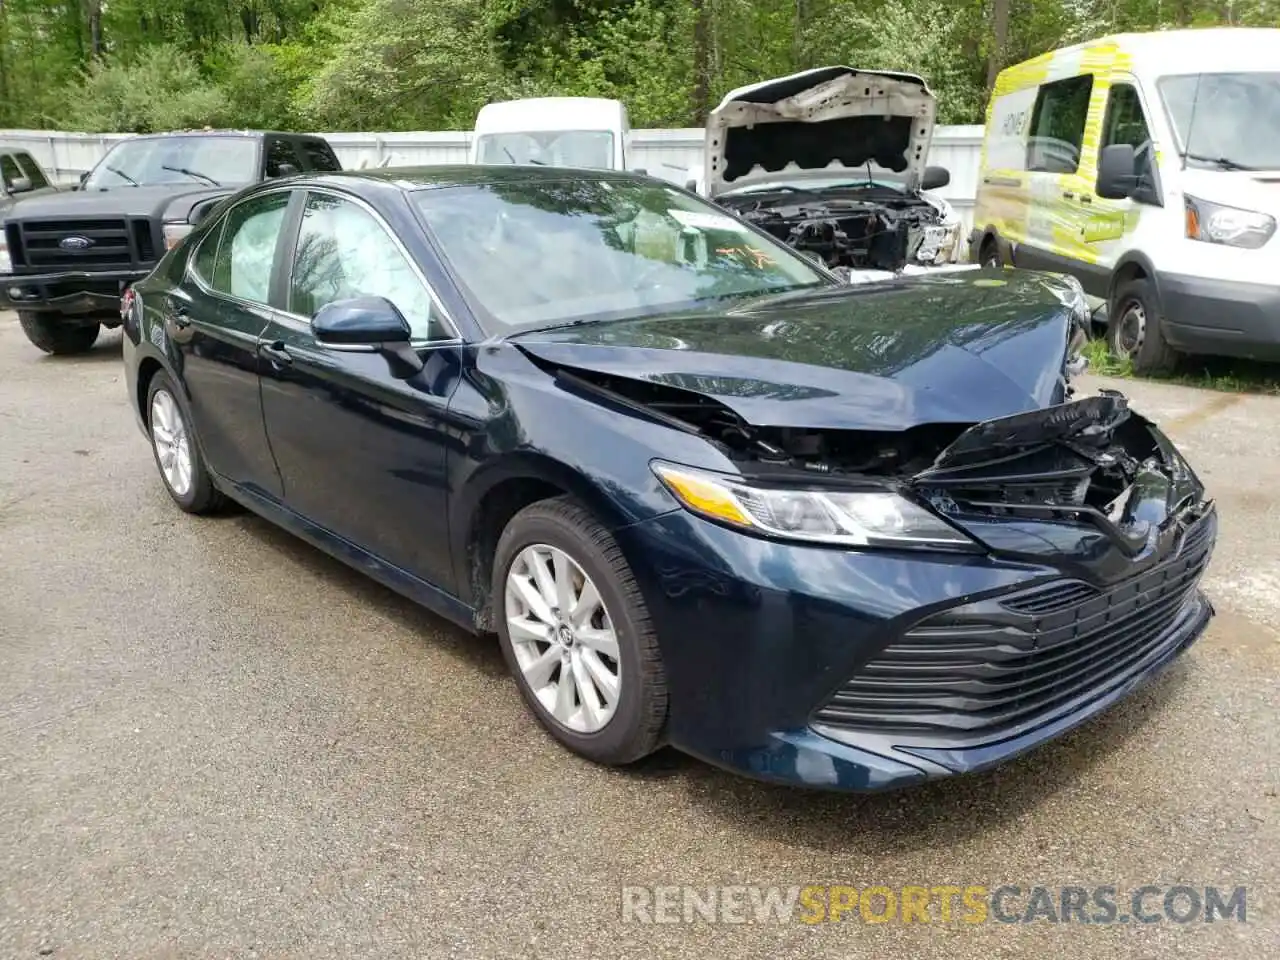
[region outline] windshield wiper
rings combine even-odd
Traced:
[[[1223,170],[1242,171],[1251,171],[1259,169],[1251,165],[1242,164],[1227,157],[1197,154],[1198,153],[1185,153],[1184,157],[1191,160],[1214,164]]]
[[[186,168],[167,165],[162,165],[161,169],[168,171],[175,172],[191,177],[205,181],[214,186],[222,186],[220,182],[209,176]]]
[[[104,164],[104,168],[108,171],[116,175],[127,182],[131,185],[136,187],[141,186],[139,182],[128,174],[116,167]]]

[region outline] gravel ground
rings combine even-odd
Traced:
[[[557,748],[527,717],[493,643],[472,639],[253,516],[189,519],[169,503],[124,399],[118,334],[107,334],[85,358],[48,359],[26,343],[12,315],[0,314],[0,848],[0,957],[677,957],[1145,957],[1187,955],[1275,958],[1279,953],[1280,774],[1280,643],[1280,401],[1137,383],[1118,384],[1181,443],[1220,502],[1223,532],[1207,585],[1220,613],[1202,642],[1158,681],[1084,728],[992,773],[890,795],[859,797],[790,791],[745,781],[668,751],[625,773],[596,768]],[[757,884],[1119,886],[1180,883],[1248,887],[1248,922],[1123,924],[863,923],[854,911],[840,924],[623,923],[621,886]]]

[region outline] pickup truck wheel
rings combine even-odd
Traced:
[[[1163,320],[1151,281],[1142,276],[1120,283],[1114,291],[1108,306],[1107,342],[1112,354],[1118,358],[1130,360],[1135,373],[1147,375],[1171,373],[1175,367],[1179,355],[1164,339]]]
[[[58,314],[51,314],[19,311],[19,323],[30,342],[43,351],[52,355],[68,355],[86,352],[93,346],[100,332],[100,324],[95,321],[87,322],[69,321]]]

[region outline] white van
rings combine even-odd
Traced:
[[[550,97],[488,103],[478,112],[471,148],[470,161],[477,164],[528,164],[599,169],[627,170],[630,128],[626,108],[620,101],[600,98],[570,97]]]
[[[1180,352],[1280,360],[1280,240],[1275,237],[1280,210],[1280,29],[1215,28],[1113,36],[1051,52],[1001,72],[989,106],[970,255],[981,262],[1059,271],[1077,276],[1088,293],[1107,301],[1108,339],[1116,355],[1130,358],[1138,372],[1168,371]]]

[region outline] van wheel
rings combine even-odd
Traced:
[[[1108,307],[1107,341],[1111,352],[1117,358],[1131,361],[1134,372],[1146,375],[1171,373],[1175,367],[1178,355],[1176,350],[1167,343],[1163,329],[1163,319],[1158,306],[1153,285],[1148,278],[1138,277],[1120,283],[1114,291]]]

